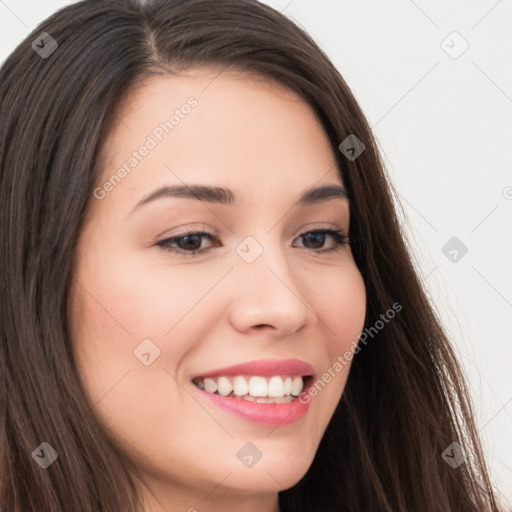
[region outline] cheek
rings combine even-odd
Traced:
[[[356,343],[363,328],[366,312],[366,292],[363,279],[354,262],[341,268],[339,272],[318,279],[323,283],[322,290],[318,289],[314,295],[315,299],[313,307],[320,319],[326,334],[327,349],[331,364],[354,343]]]
[[[77,293],[82,302],[81,306],[75,308],[75,318],[80,322],[82,330],[87,330],[105,341],[115,351],[133,349],[145,338],[162,340],[187,314],[201,298],[210,285],[206,274],[204,279],[179,265],[147,264],[143,255],[128,257],[122,254],[109,254],[91,251],[92,256],[76,278],[82,285],[77,287]],[[215,276],[210,275],[210,281],[214,282]]]
[[[354,263],[352,266],[339,273],[337,278],[324,281],[329,284],[325,287],[323,295],[317,294],[315,309],[323,327],[325,335],[324,340],[324,358],[321,370],[304,400],[311,400],[313,406],[316,402],[315,420],[317,429],[322,432],[329,422],[342,395],[349,373],[354,353],[361,333],[363,329],[366,312],[366,293],[363,279]]]
[[[171,376],[191,347],[190,325],[186,313],[204,292],[187,285],[179,268],[146,267],[135,259],[102,257],[100,251],[91,251],[89,260],[77,273],[69,304],[69,316],[75,356],[84,387],[102,422],[112,429],[118,439],[122,439],[135,448],[143,446],[142,452],[152,453],[153,448],[144,446],[148,431],[153,433],[156,425],[170,426],[179,424],[180,415],[176,411],[184,411],[186,406],[178,392],[179,387]],[[148,366],[144,365],[142,353],[138,348],[143,345],[153,361]],[[169,277],[162,280],[164,274]]]
[[[226,271],[224,266],[215,269],[193,270],[186,265],[155,263],[156,259],[148,260],[145,253],[128,257],[127,252],[115,251],[111,245],[106,252],[97,245],[88,252],[74,279],[75,284],[70,297],[69,315],[75,356],[93,404],[102,397],[128,372],[131,372],[120,387],[126,387],[129,382],[139,382],[133,398],[137,395],[137,390],[160,388],[165,384],[167,392],[177,386],[163,369],[167,369],[174,374],[187,354],[196,348],[197,341],[208,334],[202,331],[210,326],[210,319],[218,319],[214,303],[207,293]],[[148,367],[137,357],[149,351],[152,362]]]

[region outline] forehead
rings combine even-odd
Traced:
[[[108,180],[120,169],[124,167],[123,182],[111,193],[125,196],[126,203],[136,204],[136,198],[149,192],[157,185],[195,183],[222,185],[245,192],[249,183],[256,194],[293,193],[294,188],[301,190],[313,186],[324,177],[342,185],[333,148],[315,112],[298,94],[282,85],[257,75],[235,72],[216,73],[208,69],[193,69],[178,76],[168,75],[151,77],[129,93],[120,104],[113,117],[111,128],[102,142],[100,185]]]

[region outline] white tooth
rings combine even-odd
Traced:
[[[253,397],[249,395],[246,395],[242,397],[242,399],[253,402],[255,402],[256,399]]]
[[[204,384],[202,380],[200,379],[199,378],[196,382],[196,384],[199,388],[204,390]]]
[[[236,376],[233,380],[233,388],[234,394],[238,396],[242,396],[246,395],[249,391],[249,388],[247,382],[245,378],[241,376]]]
[[[277,397],[275,399],[275,403],[279,404],[292,402],[291,401],[295,398],[294,397],[290,395],[285,395],[287,396]]]
[[[297,396],[299,395],[303,388],[303,379],[299,376],[298,376],[293,379],[292,385],[291,394]]]
[[[217,390],[217,384],[215,380],[214,379],[206,378],[205,378],[203,382],[204,382],[204,387],[205,391],[212,393],[215,393]]]
[[[291,377],[286,377],[284,381],[284,387],[283,391],[284,395],[290,395],[291,393],[292,385],[292,381]]]
[[[254,376],[250,378],[249,385],[249,394],[254,397],[262,397],[267,396],[268,389],[267,388],[267,382],[265,378],[261,376]]]
[[[275,402],[275,398],[267,397],[260,397],[262,398],[257,398],[255,399],[257,403],[273,403]]]
[[[282,378],[279,376],[273,376],[270,380],[268,386],[268,396],[271,397],[278,397],[283,396],[284,392],[284,386]]]
[[[223,396],[227,396],[228,395],[232,392],[233,388],[233,387],[229,379],[225,377],[219,377],[217,382],[218,390],[219,395]]]

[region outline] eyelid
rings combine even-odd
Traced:
[[[164,241],[170,238],[185,236],[191,234],[195,234],[201,232],[207,233],[213,237],[219,237],[220,233],[217,229],[211,228],[204,223],[195,223],[191,224],[187,224],[174,228],[178,231],[172,230],[167,230],[160,234],[156,236],[154,240],[155,242]]]
[[[175,253],[184,257],[205,254],[216,247],[220,247],[218,243],[206,248],[188,251],[180,248],[171,248],[170,244],[188,235],[198,235],[203,239],[206,237],[213,241],[218,241],[219,237],[216,230],[211,231],[203,225],[203,230],[189,226],[161,240],[155,244],[168,252]],[[294,241],[302,238],[309,234],[320,233],[325,233],[335,241],[335,246],[329,249],[313,249],[305,248],[307,251],[319,254],[328,253],[335,253],[351,243],[350,238],[343,228],[336,226],[327,227],[319,225],[319,223],[302,226],[294,238]]]
[[[168,229],[162,234],[155,237],[157,241],[165,241],[166,239],[184,236],[191,234],[196,234],[200,232],[203,232],[213,237],[220,237],[220,232],[216,229],[208,227],[205,223],[201,223],[199,227],[194,224],[188,224],[183,227],[177,231],[173,231],[167,235]],[[324,230],[341,231],[344,235],[349,236],[345,230],[334,223],[330,222],[317,222],[315,223],[309,223],[301,226],[296,232],[294,239],[308,232],[318,230]],[[326,227],[325,224],[332,224]]]

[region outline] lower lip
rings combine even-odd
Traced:
[[[256,423],[271,425],[284,425],[293,423],[301,419],[306,413],[309,407],[309,402],[305,404],[300,402],[298,398],[291,402],[279,404],[275,403],[261,403],[251,402],[247,400],[230,397],[224,397],[220,395],[207,392],[192,384],[193,387],[203,396],[220,408],[240,418]]]

